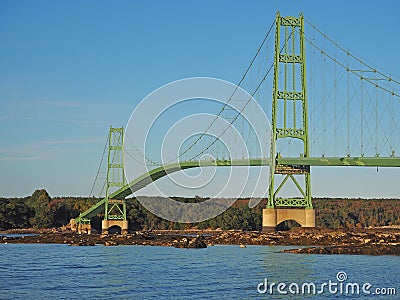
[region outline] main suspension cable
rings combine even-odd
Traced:
[[[100,173],[101,167],[103,163],[104,158],[108,143],[109,143],[109,135],[107,135],[107,137],[103,152],[102,156],[97,173],[90,192],[89,195],[89,197],[91,197],[96,184],[96,182]]]
[[[232,94],[219,112],[213,120],[207,127],[188,148],[187,148],[176,157],[166,162],[166,164],[170,163],[181,157],[185,154],[205,136],[209,130],[220,116],[225,109],[228,105],[228,104],[232,99],[238,89],[244,80],[261,50],[266,41],[270,34],[275,24],[275,20],[274,20],[269,29],[266,35],[260,45],[256,53],[252,59],[249,65],[238,84],[236,86]],[[193,157],[197,157],[203,153],[205,152],[203,151],[197,155]],[[205,149],[205,150],[212,146],[215,142],[214,140],[210,146]],[[234,120],[238,119],[236,117]]]
[[[330,38],[309,21],[310,20],[305,19],[306,22],[311,26],[326,39],[330,42],[335,46],[341,50],[358,62],[368,68],[373,72],[378,74],[382,76],[388,81],[394,82],[395,83],[400,84],[400,82],[385,74],[379,71],[375,68],[366,63],[352,54],[347,50],[336,42]]]

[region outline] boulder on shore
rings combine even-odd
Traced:
[[[207,246],[205,242],[203,241],[201,236],[198,236],[194,238],[185,237],[178,241],[179,240],[175,240],[173,244],[174,247],[177,248],[189,248],[196,249],[203,248],[207,248]]]

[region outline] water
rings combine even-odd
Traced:
[[[73,247],[65,245],[31,244],[0,244],[0,299],[149,299],[153,298],[164,299],[305,299],[338,299],[344,297],[348,299],[400,299],[399,273],[400,257],[390,256],[356,256],[340,255],[336,256],[285,254],[277,252],[288,247],[252,246],[243,249],[238,246],[215,246],[204,249],[178,249],[166,247],[136,246],[96,247]],[[345,282],[358,283],[361,287],[366,281],[372,284],[371,291],[378,287],[385,288],[392,287],[396,288],[397,296],[356,295],[330,294],[326,288],[322,295],[278,295],[277,289],[273,290],[274,294],[259,294],[256,286],[268,277],[268,282],[295,283],[300,285],[305,282],[319,284],[330,281],[340,283],[336,277],[339,271],[346,271],[348,278]]]
[[[29,234],[23,233],[21,234],[0,234],[0,239],[4,238],[5,237],[10,238],[8,237],[13,238],[17,237],[32,236],[36,236],[39,234]]]

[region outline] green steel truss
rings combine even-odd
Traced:
[[[125,185],[125,179],[123,163],[124,147],[124,132],[123,128],[116,128],[110,127],[109,136],[108,152],[107,171],[106,194],[104,205],[104,220],[126,220],[126,203],[124,198],[120,199],[115,198],[112,193],[124,187]]]
[[[300,156],[305,158],[309,157],[308,124],[305,53],[304,36],[304,21],[302,13],[299,18],[291,17],[281,17],[278,11],[276,18],[275,48],[274,63],[274,75],[272,105],[272,127],[271,158],[278,158],[277,145],[278,140],[290,138],[300,140],[304,146]],[[267,207],[271,208],[280,207],[299,207],[312,208],[311,196],[310,173],[310,167],[306,165],[281,165],[278,160],[274,160],[271,165],[270,171],[269,194]],[[290,180],[298,190],[301,196],[296,198],[283,198],[278,196],[278,194]],[[275,185],[276,177],[281,175],[285,176],[277,188]],[[299,177],[303,177],[304,184],[299,184]]]

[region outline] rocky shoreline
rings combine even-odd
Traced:
[[[139,231],[124,235],[77,234],[76,232],[51,230],[10,230],[0,232],[0,234],[23,234],[32,233],[29,235],[0,237],[0,243],[24,243],[63,244],[74,246],[88,246],[103,245],[107,246],[126,245],[136,245],[165,246],[181,248],[202,248],[215,245],[239,245],[243,247],[247,245],[273,245],[298,246],[303,247],[281,251],[286,253],[315,254],[355,254],[378,255],[400,255],[400,230],[385,228],[344,229],[294,228],[288,231],[268,232],[268,233],[253,231],[248,232],[242,231],[201,230],[181,231]]]

